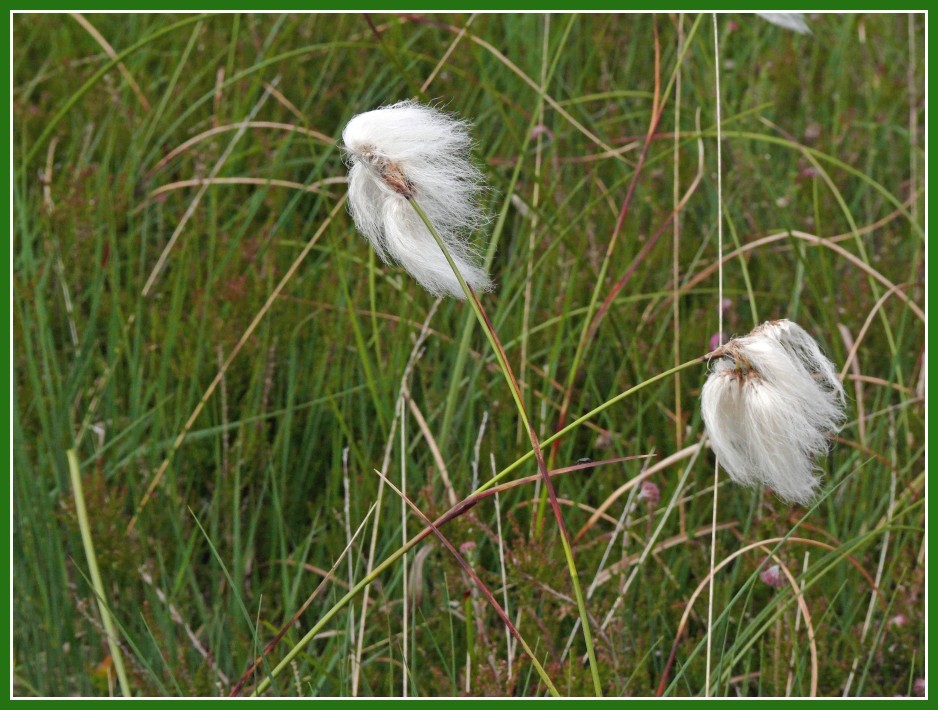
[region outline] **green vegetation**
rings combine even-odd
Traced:
[[[594,695],[570,572],[511,392],[470,306],[450,298],[438,303],[400,270],[382,264],[355,230],[344,204],[343,126],[355,114],[408,97],[433,102],[474,122],[475,159],[487,175],[492,223],[477,238],[498,287],[480,299],[504,347],[539,439],[658,374],[706,354],[718,329],[716,106],[713,30],[710,15],[220,15],[18,15],[14,17],[13,330],[13,688],[15,695],[117,695],[126,681],[134,695],[228,695],[285,624],[284,634],[239,692],[305,696],[402,695],[438,696],[547,695],[548,686],[454,555],[429,532],[344,606],[335,603],[425,525],[375,473],[380,470],[433,520],[527,454],[499,483],[532,479],[483,498],[439,528],[510,617],[561,695]],[[725,332],[742,335],[764,319],[791,318],[811,333],[846,377],[848,422],[825,460],[823,497],[809,510],[720,478],[710,678],[706,678],[707,610],[714,466],[696,404],[707,366],[693,365],[639,388],[543,449],[549,470],[595,463],[553,478],[583,590],[604,695],[909,695],[924,672],[924,17],[824,14],[808,18],[814,34],[798,36],[750,15],[720,16]],[[83,541],[94,545],[94,577]]]

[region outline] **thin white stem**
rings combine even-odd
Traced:
[[[344,519],[347,544],[350,546],[353,538],[351,532],[350,497],[349,467],[348,462],[350,447],[344,447],[342,453],[344,504]],[[349,606],[348,638],[352,639],[356,638],[355,612],[354,606]],[[354,575],[354,564],[349,554],[347,567],[349,588],[355,587]],[[355,672],[354,664],[356,657],[354,652],[351,657],[353,676]]]
[[[422,351],[423,345],[429,333],[429,324],[441,302],[437,298],[422,324],[421,331],[413,347],[401,378],[397,403],[395,405],[395,413],[383,458],[382,471],[388,471],[400,408],[406,396],[407,384],[412,370]],[[352,666],[352,696],[357,697],[360,675],[370,589],[370,585],[364,588],[357,640]],[[375,555],[378,543],[378,530],[380,519],[381,504],[383,497],[385,478],[380,476],[376,500],[376,510],[365,573],[366,578],[372,575],[375,565]]]
[[[713,12],[714,48],[715,91],[717,142],[717,221],[718,243],[718,299],[717,303],[718,321],[718,336],[721,345],[723,338],[723,236],[722,223],[723,215],[722,192],[722,135],[720,99],[719,40],[717,14]],[[711,696],[710,679],[712,655],[713,615],[714,589],[715,585],[711,583],[708,589],[708,611],[706,657],[705,698]],[[719,462],[715,461],[714,476],[710,559],[709,572],[712,578],[715,566],[719,479]]]
[[[402,694],[403,698],[408,698],[408,621],[409,617],[408,594],[408,575],[407,554],[405,553],[402,563],[402,586],[403,590],[402,603],[403,628],[402,641]],[[401,525],[402,545],[406,545],[408,537],[407,533],[406,472],[406,412],[404,399],[402,396],[400,404],[401,490],[402,494],[401,501]]]
[[[678,295],[680,287],[679,249],[680,245],[680,160],[679,147],[681,135],[680,123],[682,62],[676,66],[675,91],[675,123],[673,147],[674,154],[673,173],[673,204],[674,216],[673,220],[672,279],[674,293],[672,306],[674,365],[680,365],[680,312]],[[681,373],[676,373],[674,377],[675,389],[675,423],[676,445],[678,449],[683,447],[683,428],[681,401]],[[678,57],[683,54],[683,12],[678,15]]]
[[[503,605],[506,615],[510,615],[508,603],[507,580],[504,552],[504,545],[502,533],[500,506],[499,494],[496,491],[494,499],[496,514],[497,535],[502,586],[503,598]],[[506,637],[507,676],[510,682],[513,674],[512,663],[513,650],[512,645],[512,637],[506,624],[505,626]],[[494,476],[497,472],[494,454],[490,454],[491,465]]]
[[[473,459],[471,465],[472,476],[471,481],[471,490],[478,488],[479,482],[479,471],[481,452],[481,447],[488,419],[488,412],[486,409],[483,413],[482,419],[474,447]],[[453,506],[456,501],[452,501]]]

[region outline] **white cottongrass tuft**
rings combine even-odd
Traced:
[[[357,115],[345,127],[342,137],[349,161],[349,208],[357,228],[369,241],[385,263],[399,263],[427,290],[436,296],[449,295],[463,299],[465,295],[443,252],[409,201],[413,198],[424,211],[441,238],[465,281],[477,292],[491,290],[492,284],[469,240],[473,231],[488,220],[478,202],[485,189],[480,171],[469,161],[471,142],[468,124],[434,108],[411,101],[402,102]]]
[[[804,13],[754,13],[767,21],[778,26],[795,32],[801,34],[810,34],[810,30],[804,19]]]
[[[717,459],[735,482],[750,485],[765,484],[787,501],[805,503],[812,501],[820,481],[814,458],[828,451],[829,435],[839,430],[844,418],[844,390],[833,365],[823,354],[814,340],[798,325],[788,320],[766,322],[745,336],[732,339],[713,353],[718,358],[703,388],[701,400],[702,415]]]

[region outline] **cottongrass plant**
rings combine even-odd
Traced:
[[[717,358],[701,394],[702,415],[715,455],[735,482],[747,485],[765,484],[785,500],[804,504],[812,500],[820,483],[815,458],[828,452],[829,435],[839,430],[844,418],[844,390],[833,365],[824,355],[813,338],[794,322],[785,319],[764,323],[745,336],[732,339],[712,354]]]
[[[469,124],[434,108],[411,101],[402,101],[393,105],[356,115],[344,129],[342,137],[349,163],[349,209],[356,225],[385,263],[399,263],[432,295],[465,298],[465,294],[444,253],[421,218],[408,202],[417,200],[438,232],[463,278],[477,293],[491,290],[492,284],[469,240],[473,231],[488,221],[478,201],[485,190],[480,171],[468,160],[471,143]]]
[[[577,605],[595,693],[603,695],[587,613],[569,536],[536,431],[528,419],[520,388],[493,326],[475,292],[492,288],[487,274],[474,263],[477,258],[467,239],[473,229],[486,219],[478,205],[479,194],[485,189],[480,172],[469,162],[469,124],[430,107],[405,100],[389,107],[354,116],[343,132],[343,140],[350,155],[349,202],[354,221],[382,257],[400,262],[431,294],[466,297],[491,347],[513,397],[523,427],[527,430],[537,464],[555,516]],[[500,611],[493,598],[489,601]]]

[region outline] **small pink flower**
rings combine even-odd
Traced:
[[[460,554],[466,555],[474,553],[478,545],[473,541],[467,541],[460,544],[459,548]]]
[[[761,580],[767,585],[775,589],[783,587],[785,583],[784,577],[778,564],[776,564],[763,569],[760,573]]]
[[[531,134],[531,138],[534,139],[542,135],[546,137],[548,141],[553,141],[553,134],[551,130],[542,124],[538,124],[532,129]]]
[[[909,621],[908,617],[904,614],[900,613],[892,617],[889,622],[891,626],[902,627],[906,626]]]
[[[918,697],[924,697],[926,694],[926,684],[924,678],[916,679],[913,685],[913,694]]]
[[[710,345],[710,351],[715,350],[722,345],[726,343],[728,339],[725,333],[721,332],[717,332],[711,336],[709,343]]]
[[[594,448],[601,450],[607,449],[611,447],[613,443],[613,439],[612,432],[605,430],[600,430],[600,433],[597,437],[594,443]]]
[[[644,481],[641,486],[641,490],[638,496],[638,499],[647,501],[650,506],[653,507],[657,506],[660,501],[661,496],[659,487],[654,483],[650,481]]]

